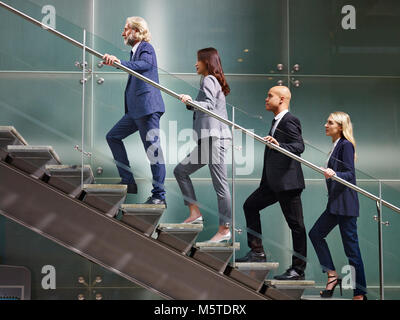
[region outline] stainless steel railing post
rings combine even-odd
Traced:
[[[232,235],[232,243],[235,244],[236,233],[235,214],[235,156],[234,158],[235,147],[234,136],[235,130],[234,126],[231,127],[232,135],[232,208],[231,213],[232,225],[231,229]],[[232,122],[235,123],[235,107],[232,107]],[[235,262],[236,250],[233,250],[233,267],[235,267]]]
[[[382,224],[382,184],[380,179],[379,182],[379,201],[377,201],[377,210],[378,218],[377,216],[378,230],[379,254],[379,275],[380,299],[384,301],[384,277],[383,256],[383,245]]]
[[[82,121],[81,125],[82,129],[81,134],[81,144],[82,148],[81,157],[81,188],[83,191],[84,181],[84,147],[85,125],[85,91],[86,77],[85,79],[86,73],[86,31],[84,28],[83,32],[82,65]]]

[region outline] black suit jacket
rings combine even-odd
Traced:
[[[303,172],[300,163],[293,159],[281,153],[266,146],[264,156],[264,164],[261,183],[260,185],[266,185],[275,192],[279,192],[305,188]],[[304,145],[300,121],[288,111],[284,116],[279,123],[274,133],[274,137],[279,143],[281,147],[299,156],[304,152]]]

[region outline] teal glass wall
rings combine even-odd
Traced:
[[[87,31],[86,44],[102,53],[110,53],[127,60],[131,49],[124,45],[121,33],[127,16],[142,16],[147,20],[152,34],[152,43],[156,50],[161,84],[177,92],[196,96],[199,83],[194,67],[197,49],[213,46],[219,50],[232,94],[227,97],[229,118],[235,117],[236,122],[262,136],[267,135],[273,116],[265,110],[264,101],[269,88],[280,83],[290,87],[292,94],[291,111],[301,119],[306,148],[303,158],[323,166],[332,143],[324,134],[323,125],[331,112],[341,110],[350,114],[354,127],[358,158],[356,165],[358,185],[377,195],[381,181],[383,199],[400,206],[400,182],[400,66],[400,3],[396,0],[369,1],[315,0],[117,0],[112,2],[104,0],[6,0],[5,2],[40,21],[48,21],[49,5],[55,9],[55,28],[78,41],[83,41],[83,30]],[[75,64],[82,62],[82,50],[0,7],[0,125],[14,125],[30,144],[52,145],[64,163],[80,164],[81,156],[73,147],[82,143],[82,70]],[[37,299],[95,299],[98,293],[104,299],[159,299],[156,295],[125,280],[11,221],[0,216],[0,264],[28,266],[32,273],[32,298]],[[93,154],[83,160],[92,166],[97,183],[114,183],[120,180],[105,138],[106,134],[124,113],[124,91],[128,75],[110,67],[98,65],[99,60],[86,53],[87,69],[84,95],[84,148]],[[193,146],[185,130],[192,128],[192,115],[181,102],[163,94],[166,110],[160,124],[165,137],[162,141],[167,162],[167,177],[166,182],[168,207],[160,222],[183,222],[188,213],[173,174],[173,168]],[[235,140],[243,148],[235,148],[236,172],[232,175],[232,166],[228,165],[230,182],[235,179],[235,208],[237,228],[246,229],[242,206],[247,197],[257,188],[261,174],[264,146],[236,133]],[[371,298],[378,299],[378,239],[375,202],[360,195],[361,206],[358,230]],[[276,273],[281,273],[290,265],[291,249],[291,236],[278,204],[262,211],[263,237],[269,260],[281,263]],[[400,271],[396,267],[400,259],[399,240],[400,216],[384,207],[383,218],[391,224],[383,229],[386,298],[400,298]],[[207,240],[216,232],[218,225],[217,201],[207,167],[193,174],[194,186],[207,223],[198,240]],[[325,182],[322,176],[305,167],[306,188],[302,196],[306,230],[310,229],[327,204]],[[127,203],[143,201],[151,193],[150,171],[139,136],[133,135],[125,140],[134,173],[140,183],[139,194],[127,196]],[[319,291],[326,280],[320,269],[315,253],[309,240],[306,278],[315,280]],[[327,237],[338,272],[347,264],[339,232],[337,228]],[[53,265],[57,271],[57,290],[44,290],[41,286],[43,265]],[[239,257],[248,251],[244,232],[235,236],[241,245]],[[354,20],[351,11],[341,11],[348,4],[354,8]],[[345,290],[345,295],[351,297],[351,290]]]

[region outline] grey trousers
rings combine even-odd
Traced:
[[[212,180],[213,186],[217,194],[219,217],[219,225],[221,226],[228,222],[231,224],[231,196],[227,179],[227,168],[225,162],[225,157],[228,149],[227,146],[231,139],[226,139],[210,138],[212,137],[199,140],[197,146],[188,154],[186,158],[177,165],[174,170],[174,174],[183,195],[185,205],[194,204],[198,203],[196,197],[192,182],[189,176],[206,165],[208,165]]]

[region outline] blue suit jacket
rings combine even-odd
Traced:
[[[359,216],[359,202],[357,192],[331,179],[326,180],[328,191],[328,198],[327,211],[332,214],[347,216]],[[356,183],[356,179],[354,163],[354,156],[355,152],[353,144],[344,138],[340,138],[328,162],[328,167],[335,171],[338,177],[350,182],[355,185]]]
[[[165,113],[165,107],[160,90],[129,74],[125,92],[125,113],[128,113],[134,120],[156,112]],[[133,57],[131,51],[131,56],[129,61],[125,61],[121,60],[121,64],[128,68],[129,68],[158,83],[159,81],[156,55],[153,47],[150,43],[143,41],[139,45]]]

